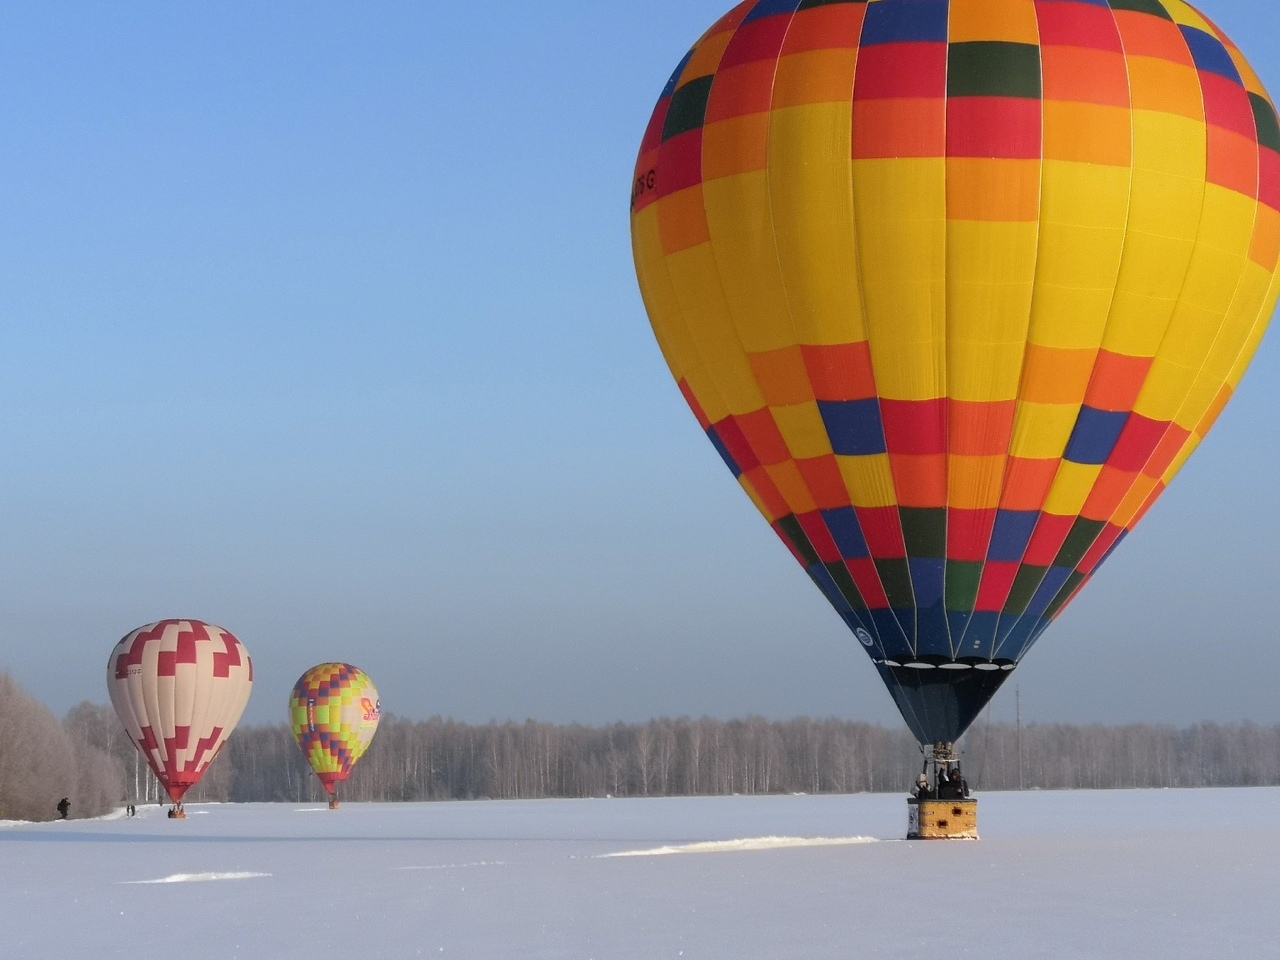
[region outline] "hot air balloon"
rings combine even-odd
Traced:
[[[243,644],[229,631],[199,620],[163,620],[135,629],[117,643],[108,660],[107,680],[111,701],[128,734],[172,799],[171,817],[184,818],[183,797],[199,781],[222,748],[246,707],[253,683],[253,664]]]
[[[679,63],[662,93],[643,138],[631,190],[632,246],[641,292],[660,348],[700,426],[752,501],[864,647],[924,750],[954,772],[954,744],[1048,626],[1150,508],[1223,411],[1255,352],[1276,303],[1280,231],[1280,132],[1273,104],[1237,47],[1204,16],[1179,0],[750,0],[719,19]]]
[[[349,663],[321,663],[306,671],[295,684],[289,700],[291,728],[300,748],[328,794],[330,809],[338,809],[337,784],[347,780],[354,765],[364,754],[372,741],[380,719],[381,707],[378,691],[366,673]]]

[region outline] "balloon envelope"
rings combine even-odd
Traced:
[[[295,684],[289,702],[291,728],[300,748],[331,797],[338,783],[347,779],[353,766],[367,750],[375,734],[380,717],[380,700],[376,687],[363,671],[347,663],[324,663],[308,669]]]
[[[134,630],[119,641],[108,658],[107,681],[112,704],[130,736],[175,804],[180,803],[188,790],[200,780],[241,717],[250,696],[253,679],[252,661],[240,640],[225,629],[196,620],[159,620]]]
[[[1209,21],[1181,0],[881,0],[870,2],[749,0],[722,17],[680,62],[662,93],[643,139],[632,185],[632,247],[645,304],[668,365],[701,426],[743,488],[871,656],[914,734],[923,743],[957,740],[1040,635],[1144,514],[1209,430],[1239,382],[1274,310],[1280,233],[1280,130],[1271,101],[1238,49]]]

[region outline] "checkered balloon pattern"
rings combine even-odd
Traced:
[[[1230,401],[1275,308],[1280,247],[1280,128],[1269,96],[1236,46],[1206,17],[1181,0],[748,0],[713,25],[678,65],[662,93],[642,141],[631,191],[633,252],[642,293],[661,349],[697,421],[744,490],[868,652],[922,743],[956,740],[1051,622],[1152,506]]]
[[[294,686],[289,702],[290,726],[300,748],[331,797],[338,783],[347,779],[353,766],[367,750],[375,734],[380,717],[381,704],[376,687],[363,671],[347,663],[324,663],[308,669]]]
[[[253,664],[242,643],[227,630],[201,621],[171,619],[149,624],[132,631],[119,641],[108,658],[107,681],[111,702],[129,735],[175,804],[181,802],[187,791],[198,782],[221,749],[243,713],[252,690]]]

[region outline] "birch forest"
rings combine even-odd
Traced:
[[[526,722],[473,725],[440,718],[418,721],[384,715],[372,746],[339,792],[345,801],[399,801],[793,793],[906,792],[923,765],[919,748],[907,731],[838,719],[773,721],[757,717],[729,721],[681,718],[597,727]],[[1280,785],[1280,726],[1203,723],[1185,729],[1153,725],[1100,726],[987,724],[979,721],[962,742],[964,772],[973,790],[1147,788]],[[189,800],[317,802],[324,797],[285,724],[240,727]],[[122,776],[120,799],[160,803],[160,791],[108,707],[82,703],[66,722],[94,748],[112,756]]]
[[[906,793],[922,766],[922,753],[906,730],[837,719],[656,719],[645,723],[602,726],[556,725],[538,721],[468,724],[438,717],[417,721],[385,714],[371,748],[339,791],[343,801],[390,801],[872,792]],[[979,720],[962,742],[963,768],[972,790],[1159,788],[1280,785],[1280,725],[1200,723],[1190,727],[987,723]],[[82,702],[61,721],[0,672],[0,819],[45,820],[56,818],[59,799],[68,798],[71,818],[98,816],[123,803],[164,803],[168,801],[109,706]],[[285,723],[239,727],[188,801],[316,802],[325,797]]]

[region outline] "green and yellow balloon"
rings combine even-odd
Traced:
[[[289,702],[290,723],[297,743],[327,792],[331,809],[338,808],[337,785],[347,780],[354,765],[365,753],[372,741],[380,718],[381,707],[378,692],[368,675],[356,667],[347,663],[329,662],[312,667],[303,674],[294,686]]]

